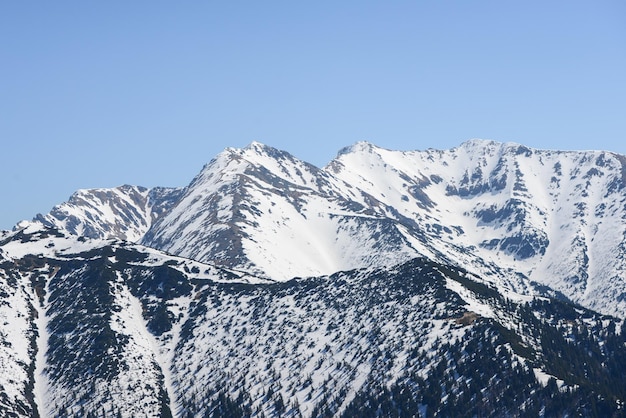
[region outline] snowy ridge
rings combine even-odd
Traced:
[[[626,314],[626,283],[622,273],[626,268],[626,157],[602,151],[571,152],[530,149],[519,144],[472,139],[451,150],[391,151],[362,141],[340,151],[337,158],[321,169],[274,148],[255,142],[242,149],[228,148],[207,164],[188,186],[182,189],[145,189],[128,186],[77,192],[68,202],[37,218],[40,222],[75,235],[128,240],[191,259],[243,271],[271,280],[324,275],[348,269],[393,265],[420,256],[463,267],[490,283],[520,294],[541,294],[542,285],[580,304],[611,314]]]
[[[47,226],[59,228],[72,234],[90,238],[98,238],[102,239],[113,238],[136,242],[145,234],[151,225],[164,211],[168,210],[180,190],[163,188],[148,189],[141,187],[125,185],[116,188],[80,190],[73,194],[67,202],[54,207],[51,212],[45,215],[39,215],[34,219]]]

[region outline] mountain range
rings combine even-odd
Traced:
[[[4,416],[567,416],[624,416],[625,384],[621,371],[626,364],[626,283],[624,279],[626,240],[626,157],[613,153],[536,150],[514,143],[472,140],[450,150],[392,151],[362,141],[344,149],[324,169],[260,143],[221,152],[185,188],[147,188],[135,186],[81,190],[53,209],[0,234],[0,414]]]

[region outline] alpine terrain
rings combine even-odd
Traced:
[[[517,144],[472,139],[451,150],[391,151],[362,141],[344,149],[325,168],[318,168],[282,151],[257,143],[219,153],[186,187],[148,189],[136,186],[76,191],[69,200],[0,234],[0,416],[13,417],[299,417],[481,417],[626,416],[626,156],[600,151],[574,152],[531,149]]]

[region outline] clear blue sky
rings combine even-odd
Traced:
[[[564,149],[604,149],[626,154],[626,1],[283,1],[174,2],[158,1],[5,1],[0,4],[0,229],[10,229],[19,219],[29,219],[63,201],[76,189],[134,184],[149,186],[184,186],[213,157],[227,146],[241,147],[254,140],[280,148],[321,167],[342,147],[363,139],[383,147],[400,150],[453,147],[470,137],[519,142],[533,147]]]

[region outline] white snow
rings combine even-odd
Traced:
[[[559,379],[554,376],[547,373],[539,368],[533,368],[533,371],[537,380],[542,386],[546,387],[550,379],[555,379],[558,388],[562,391],[566,390],[565,382],[561,379]]]
[[[476,313],[482,317],[493,318],[494,314],[493,308],[487,304],[480,301],[473,293],[456,281],[451,279],[446,279],[446,284],[447,288],[453,291],[459,295],[467,304],[466,306],[468,311]]]
[[[142,307],[140,302],[132,295],[127,287],[123,284],[123,280],[119,276],[117,291],[115,295],[117,304],[123,308],[118,312],[114,312],[110,324],[112,330],[122,335],[128,336],[129,340],[123,352],[123,361],[127,368],[119,370],[113,381],[109,381],[108,385],[112,387],[119,387],[116,397],[117,406],[123,406],[123,416],[132,417],[139,415],[154,416],[158,415],[160,405],[157,392],[146,392],[143,388],[150,386],[154,388],[159,387],[159,372],[162,372],[165,378],[165,385],[172,400],[171,375],[169,371],[168,363],[164,362],[160,352],[159,345],[152,334],[147,330],[145,321],[142,316]],[[154,363],[160,366],[160,370],[154,367]]]
[[[0,291],[7,296],[0,300],[0,386],[9,403],[14,404],[18,402],[27,403],[25,398],[26,386],[28,379],[28,369],[33,361],[30,346],[30,338],[34,335],[29,319],[29,305],[30,297],[23,277],[13,277],[18,282],[15,287],[9,285],[9,278],[5,276],[3,271],[0,271]]]
[[[42,418],[51,415],[48,405],[48,399],[47,394],[49,386],[48,377],[45,371],[46,365],[46,352],[48,347],[49,333],[47,328],[48,324],[47,310],[49,293],[48,286],[49,280],[57,273],[53,269],[53,273],[46,281],[43,290],[45,295],[42,302],[34,291],[32,295],[32,304],[37,314],[35,321],[34,320],[38,335],[36,340],[37,352],[35,359],[35,369],[34,373],[35,379],[34,394],[39,414]]]

